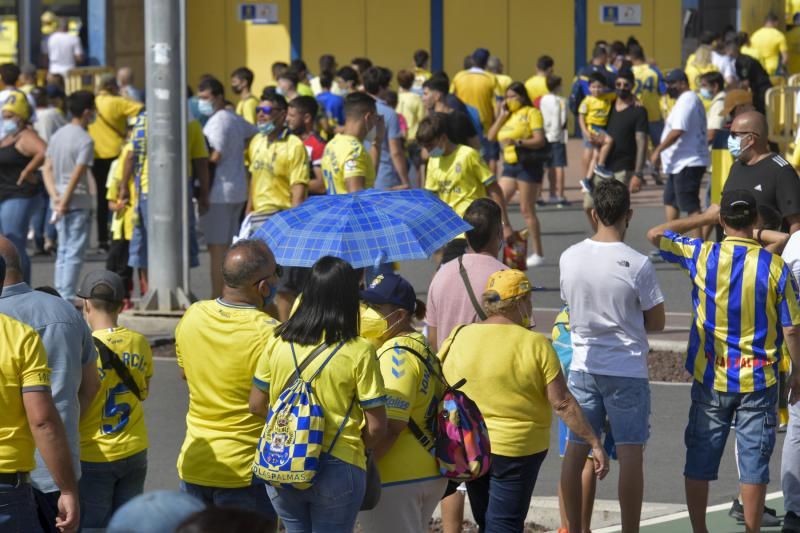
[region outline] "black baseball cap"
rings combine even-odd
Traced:
[[[720,204],[720,213],[723,217],[738,216],[757,215],[757,203],[755,198],[752,193],[747,190],[741,189],[736,189],[723,192]]]
[[[101,300],[112,303],[119,303],[123,302],[126,293],[124,283],[121,277],[117,274],[108,270],[96,270],[86,274],[81,282],[76,294],[80,298]]]
[[[400,276],[394,273],[381,274],[375,278],[367,289],[360,291],[361,299],[368,303],[377,304],[390,304],[398,306],[414,313],[416,305],[416,295],[414,290],[410,283]]]
[[[666,83],[669,84],[675,83],[681,81],[688,83],[688,78],[684,70],[680,69],[681,68],[677,68],[672,70],[666,75],[665,80]]]

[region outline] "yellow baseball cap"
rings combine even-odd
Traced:
[[[22,91],[14,90],[7,98],[5,102],[0,109],[2,111],[8,111],[27,121],[31,115],[30,107],[26,96]]]
[[[495,293],[490,295],[491,301],[497,301],[506,300],[524,295],[532,291],[532,287],[525,273],[519,270],[513,269],[497,271],[488,278],[486,289],[485,293]]]

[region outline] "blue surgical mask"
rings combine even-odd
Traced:
[[[278,289],[278,284],[271,284],[267,283],[270,291],[269,295],[263,298],[263,309],[266,309],[269,305],[273,303],[277,295]]]
[[[741,137],[735,137],[729,134],[727,142],[727,147],[730,153],[734,159],[738,159],[742,152],[741,145]]]
[[[14,135],[19,129],[17,124],[14,120],[9,119],[3,120],[2,124],[2,128],[3,136],[7,136]]]
[[[713,96],[711,92],[708,88],[702,87],[700,89],[700,94],[703,99],[708,100],[712,100]]]
[[[207,117],[212,115],[214,111],[213,104],[211,100],[199,99],[198,102],[198,110],[202,115]]]
[[[440,147],[436,147],[431,150],[430,149],[429,156],[432,157],[440,157],[444,155],[444,148]]]
[[[259,133],[267,135],[271,133],[275,130],[275,123],[271,122],[258,123],[257,126]]]

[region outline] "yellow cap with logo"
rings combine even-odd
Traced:
[[[490,295],[491,301],[497,301],[506,300],[521,296],[531,292],[532,287],[525,273],[519,270],[513,269],[497,271],[489,277],[485,292],[490,293],[495,293]]]
[[[26,121],[30,118],[31,110],[26,96],[22,91],[14,90],[8,97],[0,110],[11,112]]]

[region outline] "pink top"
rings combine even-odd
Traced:
[[[459,271],[458,259],[454,259],[440,267],[433,279],[429,288],[425,321],[428,326],[437,328],[437,346],[441,346],[451,332],[453,328],[459,325],[472,323],[478,320],[477,314],[468,294]],[[479,304],[490,275],[500,270],[505,270],[509,268],[496,259],[486,255],[474,253],[466,253],[463,257],[463,263],[475,295]]]

